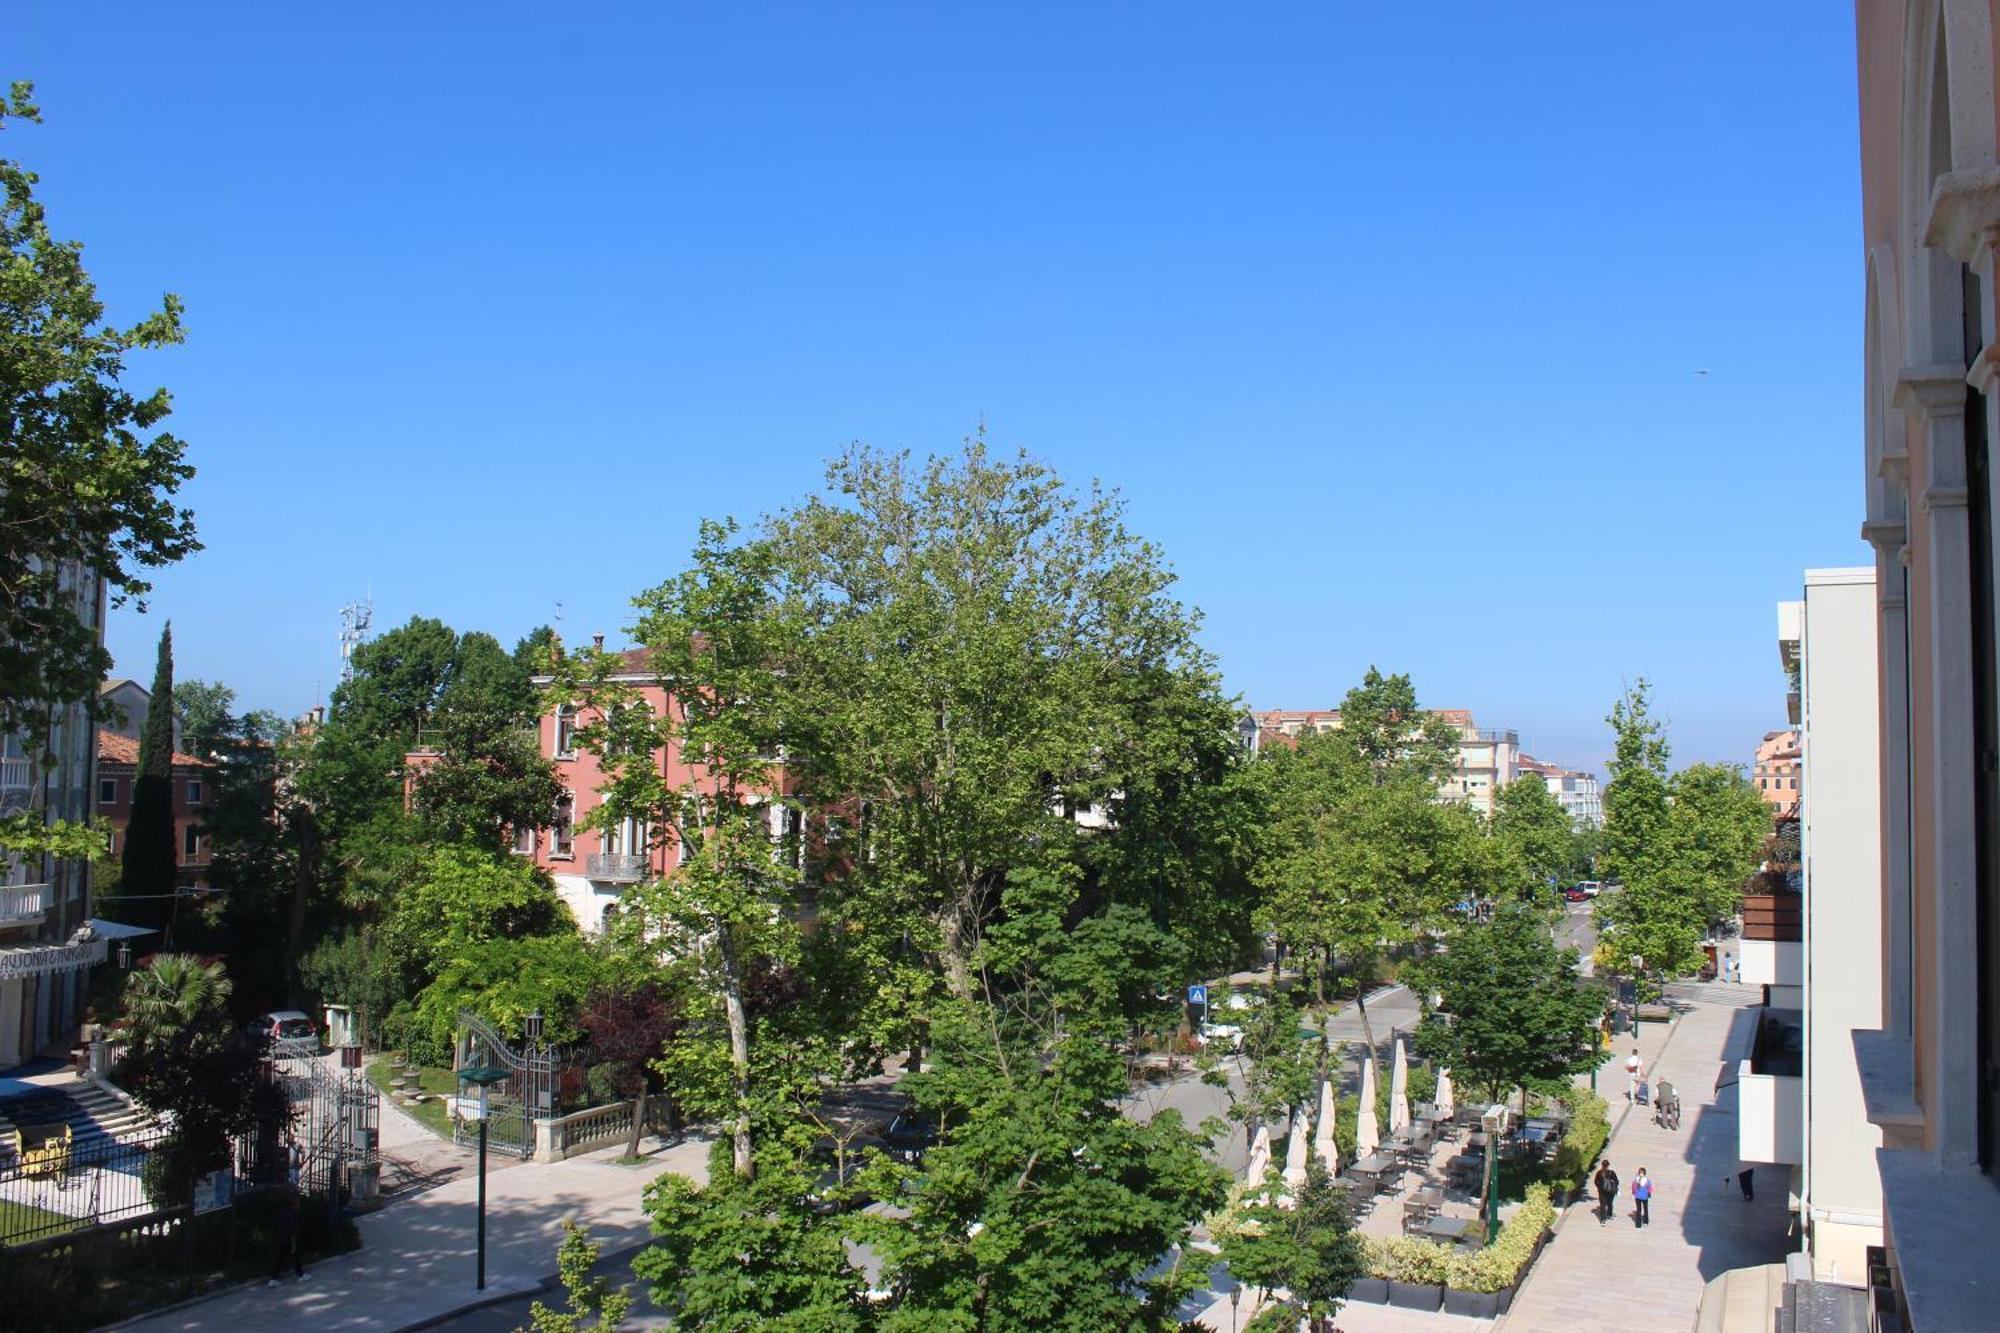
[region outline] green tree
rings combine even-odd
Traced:
[[[600,1333],[613,1333],[623,1325],[632,1300],[613,1279],[592,1275],[602,1247],[589,1239],[587,1229],[565,1220],[558,1252],[558,1275],[567,1299],[568,1311],[557,1311],[536,1300],[530,1308],[530,1328],[516,1333],[582,1333],[592,1329]]]
[[[1416,1036],[1417,1050],[1449,1067],[1460,1086],[1476,1089],[1487,1100],[1500,1100],[1516,1087],[1558,1091],[1577,1072],[1588,1067],[1596,1051],[1596,1025],[1602,1013],[1602,998],[1578,984],[1576,952],[1555,946],[1543,915],[1522,903],[1498,907],[1490,922],[1462,922],[1452,931],[1442,952],[1425,961],[1416,971],[1418,993],[1443,997],[1437,1009],[1427,1005]]]
[[[1287,1289],[1309,1318],[1331,1318],[1355,1281],[1366,1275],[1366,1255],[1360,1238],[1353,1230],[1344,1199],[1317,1154],[1308,1160],[1306,1183],[1288,1207],[1269,1197],[1249,1204],[1238,1212],[1222,1241],[1222,1257],[1236,1281],[1268,1294],[1280,1288]],[[1293,1311],[1288,1322],[1273,1326],[1295,1330],[1300,1311]]]
[[[825,805],[867,801],[867,852],[835,886],[834,913],[907,925],[910,948],[937,966],[950,993],[968,999],[976,987],[968,963],[1011,871],[1034,861],[1049,866],[1071,861],[1081,835],[1077,811],[1117,811],[1122,793],[1158,794],[1147,772],[1189,763],[1185,752],[1162,753],[1178,726],[1145,734],[1143,700],[1159,698],[1170,681],[1191,699],[1211,690],[1212,662],[1195,641],[1196,618],[1170,596],[1173,579],[1155,548],[1127,530],[1116,495],[1073,489],[1028,457],[1000,462],[974,440],[959,455],[923,464],[857,446],[829,468],[828,489],[767,525],[776,593],[813,632],[785,687],[796,699],[787,740],[802,795]],[[1179,871],[1163,891],[1185,896],[1191,889]],[[1122,873],[1113,887],[1132,897],[1143,891]]]
[[[1384,675],[1371,664],[1359,685],[1349,690],[1341,705],[1339,730],[1380,780],[1412,773],[1429,779],[1435,785],[1456,770],[1459,737],[1457,728],[1438,715],[1420,708],[1413,682],[1408,674]]]
[[[1704,925],[1728,919],[1739,910],[1744,889],[1756,870],[1772,827],[1769,808],[1738,766],[1714,764],[1696,764],[1675,773],[1671,781],[1673,842],[1676,856],[1675,872],[1680,889],[1692,898]]]
[[[1501,787],[1496,793],[1491,832],[1519,868],[1522,893],[1546,899],[1550,886],[1559,882],[1570,870],[1576,854],[1574,823],[1540,777],[1529,773]]]
[[[1622,890],[1598,898],[1597,915],[1606,935],[1599,948],[1617,959],[1622,970],[1634,956],[1643,959],[1643,969],[1667,975],[1691,971],[1699,964],[1703,923],[1700,903],[1676,881],[1679,858],[1668,769],[1670,748],[1663,729],[1650,713],[1650,685],[1642,677],[1616,702],[1608,719],[1616,741],[1605,797],[1606,817],[1600,866],[1605,877],[1623,884]]]
[[[460,846],[441,846],[423,860],[419,874],[399,896],[384,926],[384,941],[411,978],[415,989],[420,989],[469,946],[492,939],[571,933],[576,929],[545,871],[521,858]]]
[[[227,1026],[227,1007],[232,985],[221,963],[206,963],[189,954],[166,953],[155,955],[148,965],[136,969],[127,976],[123,999],[128,1041],[136,1052],[164,1052],[208,1025]]]
[[[152,693],[155,704],[150,708],[141,734],[131,810],[122,861],[120,911],[127,921],[161,930],[171,946],[178,908],[178,862],[173,794],[174,721],[171,623],[164,627],[159,643]]]
[[[542,1013],[546,1040],[562,1047],[581,1040],[580,1016],[587,999],[607,974],[607,964],[578,933],[570,932],[471,941],[449,959],[413,1002],[393,1013],[389,1025],[392,1036],[428,1062],[442,1063],[452,1048],[460,1010],[470,1010],[518,1041],[530,1012]]]
[[[182,342],[181,302],[169,294],[158,311],[123,329],[104,325],[104,307],[81,261],[82,245],[54,238],[33,192],[38,178],[17,160],[0,158],[0,245],[7,257],[0,270],[0,450],[0,683],[0,734],[42,734],[52,708],[97,697],[97,686],[113,665],[100,640],[96,606],[82,606],[74,571],[82,567],[105,579],[114,607],[136,597],[143,609],[148,573],[199,549],[192,515],[172,499],[194,470],[183,461],[184,443],[158,427],[171,410],[165,389],[140,397],[121,386],[125,354]],[[31,84],[17,81],[0,104],[0,130],[12,122],[40,122]]]
[[[754,1171],[752,1020],[746,993],[755,969],[766,963],[791,964],[799,957],[799,931],[791,910],[800,897],[802,841],[773,836],[789,808],[777,758],[790,737],[782,677],[797,660],[801,627],[771,595],[771,553],[764,542],[737,542],[733,525],[704,523],[690,569],[639,597],[635,637],[646,647],[651,670],[675,683],[678,717],[656,715],[616,681],[620,659],[596,651],[569,659],[558,688],[581,702],[591,719],[578,732],[578,743],[597,755],[606,777],[600,806],[585,821],[598,828],[633,817],[672,834],[683,859],[675,873],[627,895],[629,926],[644,940],[672,939],[703,978],[697,991],[713,998],[726,1035],[726,1094],[704,1108],[729,1123],[734,1171]],[[703,757],[698,774],[672,783],[654,756],[668,750]],[[695,1075],[695,1106],[716,1081]]]
[[[181,747],[186,754],[209,759],[228,746],[236,738],[237,720],[233,711],[236,699],[235,691],[223,683],[194,680],[183,680],[175,682],[171,708],[181,727]]]

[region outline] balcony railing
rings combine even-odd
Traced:
[[[31,761],[24,757],[0,758],[0,789],[28,789],[32,784],[32,770]]]
[[[616,853],[597,853],[586,856],[586,877],[593,880],[615,883],[635,883],[644,880],[648,874],[648,857],[642,854]]]
[[[50,899],[50,886],[45,883],[0,887],[0,926],[15,926],[39,922],[45,916]]]
[[[31,945],[0,949],[0,981],[74,972],[104,962],[107,956],[107,940],[97,939],[79,943],[56,945]]]
[[[1744,940],[1779,942],[1799,942],[1802,938],[1801,897],[1793,894],[1753,894],[1744,896],[1742,910],[1743,921],[1742,936]]]

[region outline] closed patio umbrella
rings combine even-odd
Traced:
[[[1400,1133],[1409,1127],[1411,1120],[1407,1094],[1408,1082],[1408,1070],[1407,1057],[1404,1041],[1399,1037],[1394,1040],[1394,1053],[1389,1110],[1389,1130],[1392,1135]]]
[[[1269,1127],[1261,1124],[1257,1128],[1252,1139],[1248,1166],[1246,1172],[1246,1183],[1253,1189],[1261,1184],[1268,1173],[1271,1155]]]
[[[1356,1158],[1364,1158],[1375,1153],[1380,1144],[1380,1135],[1375,1107],[1376,1093],[1376,1081],[1373,1056],[1363,1056],[1362,1073],[1356,1131]]]
[[[1338,1174],[1339,1158],[1336,1135],[1337,1102],[1333,1082],[1330,1078],[1322,1082],[1319,1113],[1314,1140],[1314,1147],[1330,1175]]]
[[[1449,1117],[1454,1112],[1453,1087],[1449,1068],[1442,1068],[1438,1076],[1435,1097],[1435,1102],[1438,1114],[1442,1117]]]
[[[1309,1118],[1305,1109],[1297,1109],[1293,1113],[1288,1141],[1286,1164],[1283,1169],[1282,1178],[1287,1191],[1295,1196],[1304,1186],[1307,1176],[1307,1157],[1310,1150],[1308,1130]]]

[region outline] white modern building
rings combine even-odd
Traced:
[[[1803,600],[1778,606],[1780,653],[1786,667],[1801,669],[1799,817],[1803,890],[1794,903],[1784,893],[1746,898],[1742,979],[1767,987],[1751,1053],[1739,1066],[1739,1156],[1746,1162],[1789,1166],[1803,1240],[1815,1280],[1859,1286],[1867,1283],[1867,1248],[1882,1243],[1882,1194],[1874,1162],[1882,1132],[1868,1120],[1851,1032],[1880,1025],[1881,878],[1877,625],[1874,569],[1807,570]]]
[[[1551,794],[1570,817],[1574,826],[1580,829],[1595,829],[1603,824],[1603,803],[1598,781],[1593,774],[1567,769],[1521,754],[1518,761],[1521,774],[1541,777]]]

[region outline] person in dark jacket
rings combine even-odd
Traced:
[[[288,1186],[284,1189],[278,1212],[274,1220],[277,1237],[274,1261],[266,1286],[275,1288],[288,1261],[299,1281],[306,1277],[298,1251],[300,1207],[297,1189]]]
[[[1600,1162],[1593,1181],[1598,1198],[1600,1223],[1607,1221],[1613,1216],[1620,1181],[1618,1176],[1606,1158]]]

